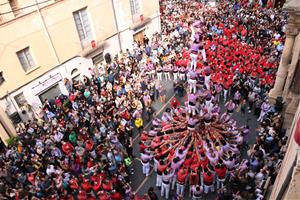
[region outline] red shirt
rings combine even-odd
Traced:
[[[64,153],[68,155],[72,153],[74,149],[74,148],[71,143],[67,142],[66,142],[62,145],[62,149]]]
[[[143,132],[141,135],[140,139],[143,141],[146,141],[148,139],[148,135],[147,135]]]
[[[121,200],[122,198],[121,194],[117,192],[113,192],[115,193],[111,194],[111,199],[116,200]]]
[[[70,94],[69,99],[71,102],[74,102],[75,98],[75,95],[74,94]]]
[[[139,143],[140,152],[144,152],[145,148],[146,150],[146,145],[145,147],[144,143],[140,144]]]
[[[188,170],[186,170],[180,169],[177,174],[177,180],[180,184],[184,184],[188,173]]]
[[[163,165],[161,165],[158,163],[157,167],[157,171],[158,175],[162,175],[162,174],[166,169],[168,165],[167,164]]]
[[[70,185],[70,188],[74,190],[76,190],[80,187],[78,185],[77,180],[78,179],[74,178],[69,181]]]
[[[186,158],[183,164],[183,166],[187,167],[191,167],[190,166],[192,162],[192,158],[190,157],[191,158]]]
[[[94,183],[93,188],[93,190],[98,191],[100,190],[101,186],[101,181],[99,176],[97,175],[95,175],[91,177],[91,181]]]
[[[197,185],[199,182],[198,174],[194,172],[191,172],[189,180],[190,185]]]
[[[86,191],[90,191],[92,186],[91,185],[88,181],[89,180],[84,180],[84,181],[81,185],[82,188]]]
[[[102,191],[102,192],[97,193],[99,200],[110,200],[110,198],[108,194]]]
[[[176,108],[180,106],[180,103],[175,97],[171,99],[173,100],[170,102],[170,104],[172,108]]]
[[[223,167],[218,169],[216,168],[214,169],[219,179],[224,179],[226,174],[226,169],[227,168]]]
[[[208,158],[206,156],[205,159],[201,160],[203,159],[200,159],[199,164],[202,168],[207,167],[207,166],[209,162]]]
[[[102,184],[102,188],[107,191],[113,190],[112,189],[112,182],[108,180],[104,181]]]
[[[211,172],[210,176],[203,172],[202,174],[203,178],[203,181],[205,185],[211,185],[213,182],[213,178],[214,178],[212,173]]]
[[[77,199],[79,200],[83,200],[87,199],[87,196],[85,191],[80,190],[77,196]]]
[[[93,148],[94,143],[91,139],[87,141],[86,140],[85,147],[88,151],[91,151]]]

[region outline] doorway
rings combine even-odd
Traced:
[[[142,44],[143,44],[143,40],[145,33],[145,29],[142,30],[138,32],[133,35],[133,39],[136,41],[138,41]]]

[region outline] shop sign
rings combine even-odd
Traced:
[[[60,73],[58,73],[54,75],[50,75],[49,78],[48,78],[43,81],[38,81],[38,84],[32,88],[34,94],[36,94],[40,93],[48,88],[58,82],[62,79],[62,77]]]

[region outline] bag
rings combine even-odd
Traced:
[[[143,126],[143,122],[142,118],[137,118],[135,121],[135,125],[138,129],[139,128]]]
[[[236,109],[236,112],[240,112],[241,110],[241,105],[240,103]]]
[[[132,163],[131,159],[128,157],[124,159],[125,164],[126,166],[130,166]]]

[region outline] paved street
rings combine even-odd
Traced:
[[[135,130],[134,137],[135,137],[134,142],[134,146],[133,144],[135,158],[133,163],[135,171],[135,174],[131,176],[131,180],[133,189],[140,195],[147,193],[148,189],[152,186],[160,199],[164,199],[160,196],[160,192],[159,188],[155,187],[156,175],[153,171],[151,165],[151,173],[149,177],[145,177],[142,172],[142,166],[139,158],[140,156],[138,144],[140,140],[137,132]],[[240,113],[234,112],[234,118],[238,123],[239,127],[240,126],[247,124],[250,126],[251,133],[246,139],[249,144],[254,144],[256,135],[255,130],[258,125],[256,117],[252,113],[248,114],[248,113],[244,116]],[[158,113],[160,117],[163,111],[167,108],[169,104],[163,104],[158,100],[153,103],[153,106]],[[172,81],[164,82],[168,92],[167,95],[167,102],[174,96],[173,85]],[[205,197],[205,199],[214,199],[215,195],[214,194],[210,194]],[[151,119],[150,122],[146,122],[145,125],[147,131],[150,127]],[[182,105],[184,101],[185,97],[181,98],[177,97],[180,101]],[[242,151],[242,156],[245,157],[246,155],[246,150]],[[170,196],[174,195],[174,191],[171,190]],[[185,199],[190,199],[186,194]],[[223,113],[223,103],[221,106]],[[186,186],[186,190],[185,195],[188,191]]]

